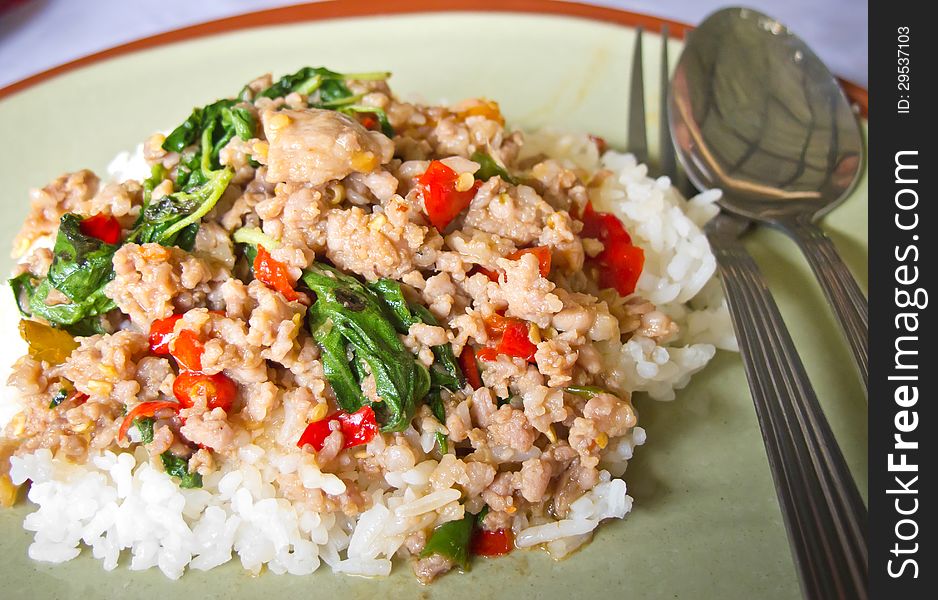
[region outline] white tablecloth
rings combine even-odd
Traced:
[[[255,0],[30,0],[0,14],[0,87],[49,68],[85,55],[146,36],[213,19],[295,2]],[[867,84],[868,13],[866,0],[750,0],[742,2],[778,18],[806,40],[834,72],[863,85]],[[600,0],[595,4],[603,4],[692,23],[696,23],[719,6],[727,4],[718,0]]]

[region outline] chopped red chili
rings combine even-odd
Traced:
[[[119,242],[121,238],[121,225],[115,217],[103,214],[98,214],[82,220],[79,226],[80,230],[84,235],[96,238],[108,244],[115,244]]]
[[[168,409],[178,410],[180,406],[178,403],[169,401],[152,401],[139,404],[129,411],[125,417],[118,431],[118,440],[123,439],[135,419],[143,417],[153,417],[157,411]]]
[[[380,125],[379,121],[375,115],[371,113],[364,113],[359,117],[359,121],[363,127],[370,130],[374,130],[378,129]]]
[[[210,375],[191,371],[182,371],[176,378],[173,385],[173,392],[181,407],[188,408],[194,405],[195,399],[201,397],[205,398],[206,404],[209,409],[221,408],[228,413],[237,395],[237,386],[231,379],[222,373]]]
[[[490,280],[494,282],[498,282],[499,278],[499,272],[497,271],[488,269],[481,266],[477,265],[471,269],[469,273],[470,276],[479,273],[486,275]]]
[[[502,556],[509,553],[514,547],[514,535],[511,529],[499,529],[491,531],[482,529],[478,529],[473,536],[471,544],[471,550],[472,554],[481,556],[492,557]]]
[[[259,245],[257,249],[257,254],[253,262],[254,276],[261,282],[280,293],[289,301],[301,301],[301,296],[294,290],[294,285],[287,266],[283,263],[272,258],[270,254],[263,246]]]
[[[506,317],[501,314],[496,312],[484,318],[486,330],[491,336],[497,336],[503,334],[509,325],[513,322],[523,322],[518,319],[514,319]]]
[[[518,320],[513,320],[506,328],[496,349],[499,354],[504,354],[509,356],[521,358],[528,361],[533,361],[537,346],[530,340],[529,333],[529,327],[525,322]]]
[[[339,411],[319,421],[308,424],[296,445],[301,448],[308,444],[312,446],[317,452],[323,449],[326,438],[333,432],[330,423],[337,421],[344,438],[343,448],[348,448],[368,443],[378,433],[378,426],[373,409],[369,406],[365,406],[354,413]]]
[[[533,361],[537,346],[529,338],[530,327],[528,323],[520,319],[504,316],[495,312],[484,319],[486,328],[490,336],[502,336],[495,347],[484,348],[478,352],[479,359],[486,362],[491,362],[497,360],[497,355],[502,354],[513,357],[523,358],[528,361]]]
[[[482,182],[477,181],[467,190],[459,192],[456,188],[456,183],[459,176],[455,171],[440,161],[434,160],[430,164],[425,172],[416,178],[420,192],[424,202],[425,209],[431,224],[442,232],[458,214],[468,207]]]
[[[495,362],[499,353],[494,347],[486,347],[480,349],[476,354],[477,359],[484,362]]]
[[[170,355],[169,343],[175,337],[174,332],[175,324],[181,319],[183,315],[177,314],[164,319],[158,319],[151,324],[149,335],[149,342],[151,352],[158,355]]]
[[[468,382],[474,390],[483,387],[483,384],[476,359],[475,351],[469,346],[465,345],[459,357],[460,366]]]
[[[204,351],[204,346],[196,333],[191,330],[185,329],[177,334],[170,343],[170,353],[177,362],[180,369],[199,372],[202,370],[202,355]]]
[[[631,239],[620,220],[613,214],[594,211],[591,203],[587,203],[581,219],[584,225],[581,235],[584,237],[595,238],[603,243],[604,247],[602,252],[588,261],[598,270],[598,278],[601,286],[614,289],[622,296],[626,296],[634,292],[638,280],[644,264],[644,253],[642,249],[632,244]]]

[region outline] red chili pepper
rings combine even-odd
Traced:
[[[108,244],[115,244],[119,242],[121,238],[121,225],[115,217],[103,214],[99,214],[82,220],[79,226],[80,230],[84,235],[96,238]]]
[[[423,174],[417,177],[418,188],[423,198],[425,210],[432,225],[442,232],[450,222],[471,203],[481,182],[477,180],[470,189],[461,192],[456,190],[456,182],[459,176],[455,171],[438,160],[433,160]]]
[[[478,355],[480,360],[487,362],[496,361],[498,353],[527,360],[532,361],[537,348],[535,344],[529,338],[529,324],[521,319],[506,317],[498,313],[493,313],[484,319],[487,332],[492,336],[502,336],[495,348],[486,348],[479,351]]]
[[[644,253],[642,249],[632,244],[631,239],[620,220],[613,214],[594,211],[591,203],[587,203],[581,219],[584,225],[581,236],[599,239],[604,244],[604,250],[590,261],[599,271],[599,282],[601,286],[615,289],[623,297],[633,293],[644,264]]]
[[[602,287],[613,288],[622,296],[626,296],[634,292],[644,264],[644,253],[642,249],[627,242],[615,241],[608,243],[602,254],[597,257],[600,261],[599,282]]]
[[[468,382],[474,390],[483,387],[483,384],[476,359],[475,351],[469,346],[465,345],[459,357],[460,366]]]
[[[255,277],[264,284],[280,293],[289,301],[298,301],[302,298],[295,290],[287,266],[281,262],[273,259],[267,250],[259,244],[253,266]]]
[[[302,448],[309,443],[317,452],[322,450],[326,439],[332,432],[330,423],[337,420],[344,437],[344,449],[368,443],[378,433],[378,427],[374,411],[370,406],[365,406],[354,413],[339,411],[319,421],[308,424],[305,430],[297,442],[297,447]]]
[[[178,403],[169,401],[152,401],[139,404],[127,413],[118,431],[118,440],[124,438],[134,419],[142,417],[153,417],[157,411],[171,408],[178,411],[180,406]]]
[[[494,282],[498,282],[499,278],[499,272],[488,269],[479,265],[477,265],[469,271],[469,276],[473,275],[477,273],[481,273],[487,276],[490,280]]]
[[[202,363],[201,358],[204,351],[204,346],[199,339],[197,334],[191,330],[185,329],[173,338],[170,344],[170,353],[177,362],[180,369],[199,372],[202,370]]]
[[[519,319],[508,318],[499,313],[496,312],[484,318],[484,323],[487,331],[490,335],[495,336],[502,335],[511,323],[516,322],[524,322]]]
[[[170,355],[169,343],[175,337],[174,332],[175,324],[181,319],[183,315],[177,314],[164,319],[158,319],[151,324],[149,335],[149,342],[151,352],[158,355]]]
[[[484,362],[495,362],[499,353],[494,347],[486,347],[480,349],[476,354],[477,359]]]
[[[173,383],[173,392],[181,407],[186,408],[193,406],[196,398],[205,397],[206,404],[209,409],[221,408],[228,413],[237,395],[237,386],[231,379],[222,373],[210,375],[189,371],[181,371]]]
[[[378,129],[379,125],[379,122],[375,115],[371,113],[363,113],[359,118],[361,125],[367,129],[372,130]]]
[[[502,556],[509,553],[514,547],[514,535],[512,529],[501,529],[490,531],[479,529],[475,533],[472,539],[471,546],[471,552],[475,555],[490,557]]]
[[[498,353],[520,358],[529,361],[533,361],[537,346],[529,339],[529,328],[527,324],[519,320],[514,320],[507,326],[496,349]]]
[[[518,260],[525,254],[534,254],[538,261],[539,265],[539,270],[542,277],[548,277],[551,269],[551,254],[550,249],[546,246],[539,246],[537,247],[527,248],[519,250],[505,257],[510,260]]]

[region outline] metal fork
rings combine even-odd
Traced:
[[[722,212],[705,228],[717,261],[738,341],[785,524],[805,598],[867,598],[868,567],[866,537],[867,512],[838,445],[825,418],[784,321],[758,267],[739,240],[751,222]],[[687,197],[694,191],[679,172],[668,124],[668,99],[670,74],[667,45],[668,31],[665,25],[662,30],[661,96],[659,134],[659,168]],[[642,60],[642,31],[638,29],[631,73],[628,144],[637,150],[636,157],[643,162],[648,160]]]

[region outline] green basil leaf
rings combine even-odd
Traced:
[[[356,279],[322,263],[315,263],[304,272],[302,280],[316,295],[316,301],[309,310],[309,328],[324,351],[327,374],[340,402],[345,402],[352,406],[363,402],[359,382],[349,365],[352,361],[363,361],[374,378],[377,392],[383,401],[373,405],[383,431],[400,431],[407,427],[412,418],[417,404],[426,394],[430,385],[429,371],[415,360],[414,356],[403,345],[385,307],[375,293]],[[358,389],[353,389],[351,380],[359,383]],[[331,322],[331,328],[324,330],[323,325]]]
[[[9,279],[9,285],[12,291],[18,308],[21,315],[25,317],[33,316],[29,307],[31,299],[36,290],[37,282],[30,273],[25,272],[17,276]]]
[[[234,172],[228,168],[212,172],[204,184],[189,191],[176,192],[149,203],[142,212],[134,229],[128,237],[128,242],[141,244],[148,243],[158,243],[165,246],[178,246],[188,251],[193,247],[201,218],[212,209],[224,193]]]
[[[47,279],[52,286],[73,301],[82,301],[100,288],[113,277],[112,258],[119,245],[108,244],[92,236],[88,236],[81,232],[80,226],[83,220],[80,216],[67,212],[60,218],[60,224],[53,249],[53,260],[50,266]]]
[[[188,460],[184,458],[176,456],[167,450],[160,455],[166,473],[179,479],[179,487],[188,489],[202,487],[202,475],[196,472],[189,473],[188,468]]]
[[[46,301],[49,294],[53,288],[47,278],[41,282],[30,299],[29,310],[31,315],[40,317],[57,327],[63,328],[76,336],[86,336],[105,332],[99,317],[117,307],[115,303],[104,294],[104,287],[99,288],[82,300],[58,304],[49,305]]]
[[[152,442],[154,438],[154,418],[150,417],[141,417],[134,419],[133,423],[139,432],[141,437],[141,443],[148,444]]]

